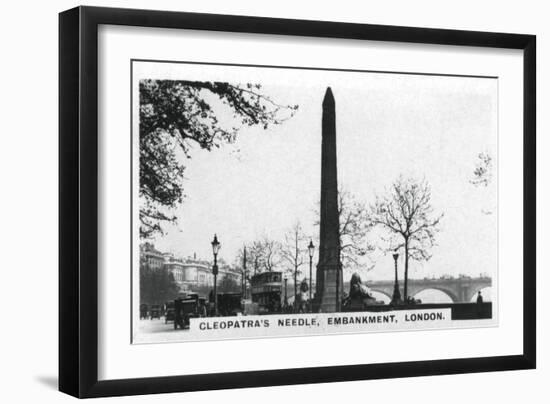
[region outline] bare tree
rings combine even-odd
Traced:
[[[369,216],[368,208],[366,204],[357,200],[352,194],[345,190],[340,190],[338,196],[338,203],[339,221],[340,227],[339,231],[340,243],[340,256],[343,267],[357,267],[366,265],[368,270],[372,269],[374,265],[367,255],[375,250],[375,246],[368,242],[367,236],[372,226]],[[364,258],[368,258],[366,264]]]
[[[298,280],[297,282],[298,275],[302,273],[299,269],[305,262],[304,258],[306,249],[306,237],[304,236],[302,227],[300,223],[296,222],[290,231],[285,236],[285,241],[281,249],[281,257],[291,268],[294,281],[294,296],[296,296],[298,292]]]
[[[492,167],[493,169],[492,159],[491,155],[487,152],[482,152],[478,154],[478,159],[475,168],[473,172],[474,175],[472,180],[470,180],[470,183],[478,187],[487,187],[492,179]]]
[[[253,242],[247,247],[247,261],[249,262],[252,269],[247,270],[251,271],[255,274],[259,272],[266,272],[273,271],[281,264],[281,247],[280,243],[265,236],[260,239]]]
[[[382,197],[377,197],[375,202],[371,207],[371,219],[372,223],[389,231],[390,235],[391,249],[403,249],[405,262],[404,287],[404,299],[407,298],[409,259],[420,261],[426,261],[431,258],[430,250],[435,244],[435,236],[438,231],[443,214],[434,214],[431,202],[431,192],[429,184],[424,180],[419,181],[411,178],[404,178],[400,176],[393,184],[388,194]]]
[[[493,160],[491,156],[488,152],[482,152],[478,154],[475,168],[473,171],[473,179],[469,180],[471,184],[478,188],[488,188],[492,180],[493,176]],[[480,211],[485,215],[489,215],[493,213],[493,208],[484,208]]]
[[[338,197],[339,230],[340,252],[340,257],[343,268],[349,268],[366,267],[367,271],[374,267],[374,263],[370,253],[374,252],[376,248],[369,241],[367,236],[373,225],[369,217],[369,210],[366,204],[358,200],[349,191],[339,188]],[[320,217],[318,208],[316,211],[316,217]],[[317,227],[320,223],[317,220],[315,224]]]

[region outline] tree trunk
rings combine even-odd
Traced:
[[[403,298],[405,302],[407,301],[408,293],[408,264],[409,260],[408,243],[408,239],[406,239],[405,242],[405,261],[404,282],[404,296]]]

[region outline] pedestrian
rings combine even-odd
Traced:
[[[205,303],[201,303],[200,313],[200,317],[207,317],[207,312],[206,303],[204,302]]]
[[[476,299],[477,304],[482,304],[483,302],[483,298],[481,292],[482,291],[478,291],[477,301]]]
[[[483,318],[483,298],[481,294],[481,291],[478,291],[478,295],[476,301],[476,306],[477,318]]]

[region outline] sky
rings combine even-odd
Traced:
[[[496,277],[497,268],[497,171],[488,187],[475,187],[470,182],[480,152],[490,153],[497,168],[497,121],[498,79],[397,74],[391,73],[351,72],[229,66],[148,63],[139,73],[137,77],[227,81],[236,84],[249,82],[262,84],[262,92],[281,104],[300,105],[295,116],[282,124],[268,128],[242,127],[235,143],[210,152],[194,147],[191,159],[182,159],[186,167],[184,185],[186,198],[174,213],[180,218],[176,226],[166,226],[166,235],[153,240],[157,248],[181,256],[196,255],[210,260],[212,254],[210,243],[216,232],[222,245],[219,256],[231,263],[242,245],[263,236],[283,240],[284,235],[299,219],[307,236],[318,238],[318,227],[313,226],[320,193],[322,99],[327,87],[331,87],[335,98],[339,186],[367,204],[373,203],[376,194],[382,195],[399,175],[426,180],[431,186],[434,211],[444,213],[431,261],[410,264],[409,278],[464,274],[477,277],[481,272]],[[393,275],[393,258],[379,253],[373,271],[358,271],[368,279],[391,279]],[[223,120],[227,110],[221,107],[219,113]]]

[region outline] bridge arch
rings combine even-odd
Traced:
[[[414,297],[421,293],[425,291],[431,290],[435,290],[441,292],[450,298],[454,304],[455,303],[460,302],[460,299],[454,291],[435,285],[430,285],[423,287],[415,288],[411,290],[410,296]]]
[[[408,286],[408,296],[414,296],[428,289],[432,289],[443,293],[449,297],[453,303],[465,303],[470,302],[472,297],[477,294],[477,290],[486,290],[484,300],[490,301],[491,289],[485,289],[492,285],[492,279],[488,277],[473,278],[464,276],[457,278],[437,278],[409,279]],[[366,282],[366,284],[371,290],[376,291],[385,295],[384,299],[389,298],[393,295],[394,285],[394,280],[381,280]],[[403,296],[403,281],[399,285]]]
[[[387,291],[383,289],[373,288],[369,288],[371,292],[374,292],[384,296],[391,301],[392,299],[392,294],[388,293]]]

